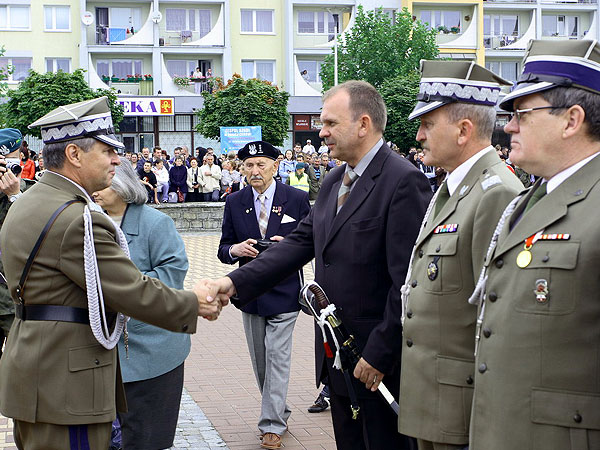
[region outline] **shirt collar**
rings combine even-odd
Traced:
[[[266,200],[267,199],[271,199],[273,196],[275,191],[276,181],[274,180],[273,179],[270,185],[263,194],[264,194]],[[254,202],[257,202],[259,194],[260,193],[254,189],[256,188],[252,187],[253,196]]]
[[[600,154],[599,152],[593,154],[555,175],[549,180],[544,179],[543,181],[547,181],[547,194],[549,194],[554,190],[568,178],[576,172],[590,161]]]
[[[381,137],[372,148],[365,154],[354,168],[352,168],[346,163],[346,172],[348,172],[351,168],[358,176],[362,176],[364,172],[375,156],[383,144],[383,140]]]
[[[453,171],[448,175],[446,181],[448,190],[451,197],[455,191],[462,182],[470,170],[480,158],[482,158],[487,152],[491,151],[495,151],[494,147],[490,146],[486,147],[475,154],[461,164]]]

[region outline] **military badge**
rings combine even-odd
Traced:
[[[278,215],[281,215],[282,210],[282,206],[273,206],[272,209],[272,213],[274,213]]]
[[[536,281],[536,287],[534,291],[534,292],[536,296],[536,301],[541,304],[547,303],[548,299],[548,284],[547,280],[543,279],[539,279],[537,280]]]
[[[437,277],[439,272],[439,268],[437,264],[440,258],[439,256],[436,256],[429,264],[427,268],[427,275],[430,281],[434,281]]]
[[[458,224],[444,224],[446,225],[441,225],[435,228],[433,232],[433,234],[452,233],[456,232],[458,228]]]

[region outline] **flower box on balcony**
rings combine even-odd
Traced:
[[[119,82],[120,80],[120,78],[116,77],[111,77],[111,81],[114,82]]]

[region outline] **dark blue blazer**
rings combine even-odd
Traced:
[[[229,195],[226,200],[222,228],[222,234],[218,251],[218,257],[222,263],[233,264],[239,259],[232,259],[229,254],[230,247],[249,238],[261,239],[258,223],[254,206],[252,187],[248,186],[240,191]],[[276,187],[266,235],[267,239],[276,235],[285,236],[292,232],[302,220],[308,215],[310,208],[308,193],[275,180]],[[300,310],[298,299],[300,287],[300,281],[297,271],[271,289],[239,309],[247,313],[267,316]],[[285,215],[295,220],[287,223],[281,223]],[[240,266],[250,261],[250,258],[239,258]],[[257,258],[261,258],[272,249],[262,252]]]

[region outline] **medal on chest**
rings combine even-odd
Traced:
[[[531,249],[535,243],[539,240],[570,240],[570,234],[564,233],[557,233],[543,234],[543,229],[535,234],[526,239],[524,244],[524,248],[517,256],[516,260],[518,267],[522,268],[526,268],[530,264],[532,260],[532,256]]]

